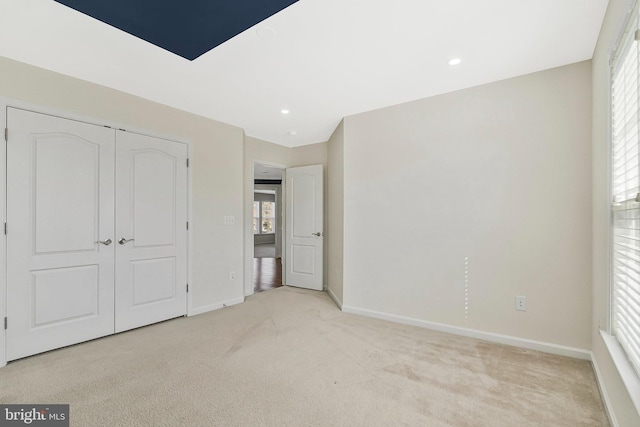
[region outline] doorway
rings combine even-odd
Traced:
[[[253,279],[254,293],[270,290],[282,286],[283,282],[282,268],[283,208],[282,186],[283,170],[270,166],[257,163],[254,166],[253,213]]]

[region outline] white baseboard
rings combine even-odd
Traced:
[[[553,354],[571,357],[586,360],[591,360],[591,352],[587,350],[550,343],[532,340],[506,335],[465,328],[434,322],[397,315],[374,311],[345,305],[341,308],[344,312],[410,325],[483,340],[512,346],[525,348]]]
[[[327,289],[327,292],[329,295],[340,309],[342,310],[343,309],[343,305],[342,301],[340,301],[331,289]]]
[[[241,297],[230,300],[214,304],[208,305],[203,307],[193,308],[189,310],[188,317],[201,314],[233,305],[239,304],[244,302],[244,297]]]
[[[618,427],[619,425],[614,412],[605,384],[603,380],[602,375],[595,357],[591,352],[591,360],[597,383],[604,405],[611,427]]]

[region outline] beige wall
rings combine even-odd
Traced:
[[[609,178],[608,174],[609,156],[609,54],[624,25],[625,16],[632,2],[628,0],[610,0],[607,12],[592,61],[593,83],[593,112],[592,135],[593,169],[592,173],[593,181],[593,305],[592,348],[595,364],[600,372],[601,380],[616,418],[620,426],[640,426],[640,417],[633,404],[600,334],[600,330],[609,330],[609,242],[608,238],[609,210],[609,198],[608,194]]]
[[[193,310],[200,311],[243,299],[242,279],[243,254],[242,250],[243,174],[243,133],[241,129],[152,102],[111,89],[0,57],[0,96],[90,117],[119,123],[125,128],[132,126],[168,136],[191,142],[192,202],[191,220],[192,258],[191,297]],[[223,226],[224,215],[234,215],[237,219],[235,226]],[[229,271],[237,271],[237,280],[229,281]]]
[[[291,148],[291,166],[304,166],[318,164],[323,164],[326,173],[328,155],[327,150],[327,143],[325,142]]]
[[[339,305],[343,305],[343,277],[344,257],[343,253],[344,243],[344,226],[343,222],[344,214],[344,124],[342,120],[328,142],[327,192],[329,197],[328,203],[327,230],[325,241],[327,248],[327,288],[329,292]]]
[[[580,349],[586,355],[591,347],[591,62],[584,62],[344,118],[344,306],[357,310],[431,322]],[[515,296],[527,296],[528,311],[515,311]]]
[[[258,234],[254,235],[254,245],[267,244],[275,244],[276,242],[276,235],[274,234]]]
[[[245,205],[244,228],[244,295],[253,295],[253,244],[252,219],[253,181],[253,165],[257,163],[282,168],[319,164],[323,165],[326,180],[327,152],[327,143],[320,143],[294,148],[290,148],[268,142],[248,136],[244,140],[244,201]],[[326,222],[326,207],[327,193],[325,190],[325,224]],[[326,244],[325,246],[325,260],[326,258]]]

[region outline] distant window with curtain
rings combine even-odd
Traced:
[[[276,219],[275,220],[276,207],[274,201],[266,200],[254,200],[253,207],[253,234],[268,234],[275,233]],[[273,195],[261,195],[267,198],[273,198]]]
[[[275,217],[275,202],[261,202],[261,219],[262,229],[261,231],[263,234],[268,233],[274,233]]]
[[[260,202],[258,201],[254,201],[253,204],[253,233],[256,234],[260,234]]]
[[[612,143],[611,162],[611,246],[611,332],[617,339],[635,370],[640,376],[640,215],[639,140],[639,70],[638,13],[636,8],[611,61],[611,139]]]

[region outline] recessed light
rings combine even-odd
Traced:
[[[287,133],[291,136],[293,136],[297,135],[298,131],[296,130],[292,130]]]
[[[281,111],[281,115],[282,114],[286,115],[290,113],[291,112],[287,109],[282,109]]]
[[[454,66],[458,65],[463,61],[459,58],[454,58],[450,60],[449,59],[448,63],[450,66]]]

